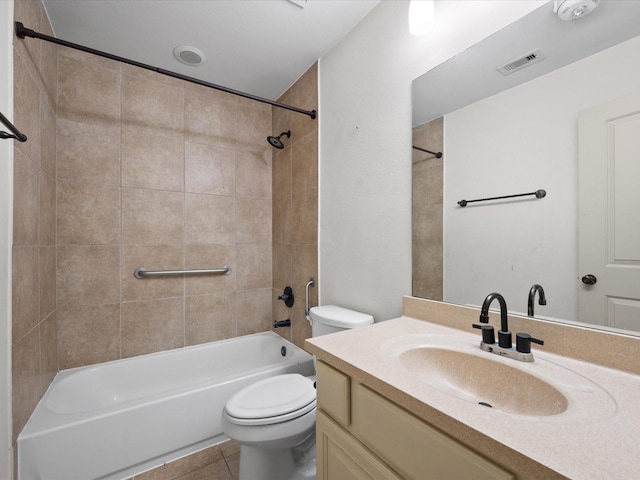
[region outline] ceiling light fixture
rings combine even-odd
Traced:
[[[204,53],[200,50],[192,46],[178,46],[173,49],[173,54],[176,59],[180,62],[186,65],[192,66],[196,66],[200,65],[206,61],[206,57]]]
[[[554,13],[556,13],[560,19],[567,21],[573,21],[584,17],[590,14],[599,4],[601,0],[554,0]]]
[[[408,14],[409,32],[410,30],[411,35],[418,36],[424,35],[432,29],[435,23],[435,15],[434,0],[410,0]]]

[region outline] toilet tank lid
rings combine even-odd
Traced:
[[[374,320],[371,315],[333,305],[323,305],[310,308],[310,315],[313,321],[317,321],[324,324],[347,329],[373,324]]]

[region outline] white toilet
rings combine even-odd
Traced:
[[[239,391],[228,400],[222,415],[222,427],[225,434],[241,444],[239,480],[316,480],[315,445],[316,393],[314,379],[297,374],[286,374],[263,379]],[[372,324],[373,316],[340,307],[328,305],[310,308],[313,337]]]

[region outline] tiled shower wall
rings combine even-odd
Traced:
[[[304,339],[311,336],[310,324],[305,318],[305,285],[312,276],[315,280],[315,287],[309,288],[310,306],[317,306],[318,290],[317,266],[318,210],[318,119],[312,119],[305,115],[278,108],[273,108],[273,131],[276,136],[285,131],[291,130],[291,138],[282,137],[286,148],[274,151],[273,170],[273,276],[274,320],[291,319],[292,327],[275,330],[299,346],[303,346]],[[308,110],[317,109],[317,62],[291,87],[281,97],[278,101]],[[295,299],[293,307],[289,310],[277,297],[282,294],[285,286],[292,286]]]
[[[443,296],[443,161],[446,156],[443,151],[443,118],[441,117],[413,128],[413,145],[436,152],[443,152],[443,156],[439,159],[431,154],[413,150],[412,165],[412,221],[413,229],[412,236],[413,260],[412,295],[435,300],[442,300]]]
[[[312,275],[317,281],[317,120],[54,45],[35,39],[16,40],[14,51],[14,120],[30,139],[25,143],[15,142],[12,348],[13,356],[13,435],[14,441],[58,370],[267,330],[273,319],[292,318],[293,327],[278,332],[300,345],[311,332],[304,315],[304,285]],[[139,265],[151,269],[211,268],[231,265],[232,275],[211,277],[134,279],[133,272]],[[317,68],[316,64],[278,100],[308,109],[317,108]],[[53,35],[40,0],[15,0],[15,19],[37,31]],[[266,136],[292,129],[285,150],[275,152],[266,142]],[[292,285],[297,297],[292,312],[276,299],[286,285]],[[317,288],[311,288],[311,305],[317,304]],[[273,154],[281,160],[271,172]]]
[[[57,196],[57,288],[59,369],[64,369],[212,341],[267,330],[270,325],[272,301],[271,174],[272,149],[265,140],[271,132],[271,107],[266,105],[109,60],[61,47],[58,51]],[[134,269],[163,270],[217,268],[226,265],[233,267],[230,275],[135,279]]]
[[[55,245],[56,107],[56,47],[42,42],[15,39],[13,52],[14,72],[14,118],[16,126],[29,137],[26,143],[14,142],[14,174],[12,276],[12,401],[14,455],[16,438],[57,371],[55,260]],[[14,18],[29,28],[51,35],[51,29],[41,1],[15,0]]]

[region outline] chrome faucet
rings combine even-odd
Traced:
[[[547,304],[544,290],[540,284],[534,284],[531,288],[529,293],[528,300],[528,316],[533,317],[534,315],[534,311],[535,295],[537,291],[539,298],[539,305],[545,305]]]
[[[528,362],[534,361],[531,351],[531,343],[544,344],[542,340],[537,339],[526,333],[516,333],[516,348],[514,349],[512,343],[512,335],[508,328],[508,316],[506,302],[503,296],[498,293],[491,293],[485,299],[482,306],[479,321],[484,324],[488,324],[489,320],[489,309],[491,304],[494,300],[498,300],[500,306],[501,326],[498,335],[498,345],[495,345],[494,327],[489,325],[484,325],[472,324],[473,328],[482,329],[482,340],[480,344],[480,348],[485,351],[518,360]],[[543,298],[544,294],[541,287],[535,285],[542,291],[541,298]]]

